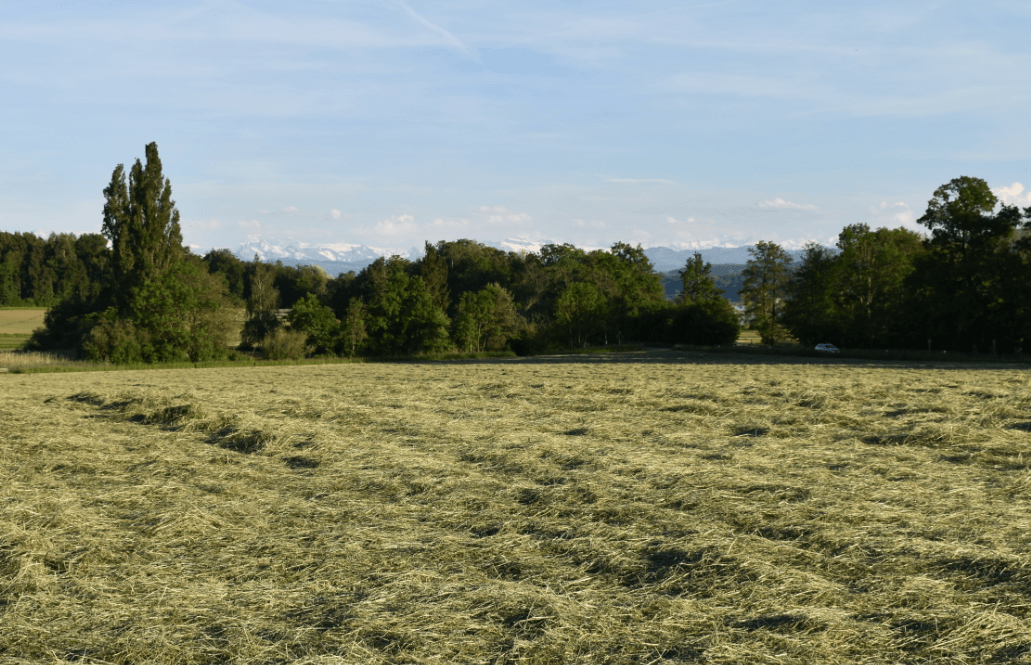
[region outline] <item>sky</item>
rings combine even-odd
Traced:
[[[146,3],[117,0],[0,0],[0,231],[99,233],[105,189],[117,164],[131,165],[155,141],[180,211],[185,242],[199,250],[237,247],[251,237],[284,244],[353,244],[405,249],[438,240],[525,238],[604,248],[615,242],[682,248],[776,242],[793,248],[808,240],[831,244],[844,225],[915,228],[936,188],[961,175],[983,178],[1006,203],[1031,207],[1031,2],[772,2],[457,0],[152,0]]]

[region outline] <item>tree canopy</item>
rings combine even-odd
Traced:
[[[187,250],[183,249],[179,213],[172,198],[171,182],[164,177],[156,143],[145,146],[146,164],[137,159],[127,176],[123,165],[116,166],[104,194],[102,233],[111,244],[110,269],[96,276],[102,281],[99,287],[74,294],[46,313],[45,328],[34,335],[33,344],[43,349],[70,345],[94,360],[112,360],[120,362],[201,359],[224,356],[231,325],[224,307],[227,303],[224,281],[211,276],[201,262],[189,260]]]

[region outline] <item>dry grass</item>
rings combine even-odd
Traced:
[[[1031,390],[1025,369],[890,366],[646,353],[444,364],[371,364],[0,376],[0,662],[115,663],[453,662],[990,663],[1031,661],[1031,456]]]
[[[0,334],[19,335],[30,335],[35,329],[43,326],[44,318],[47,310],[43,308],[0,308]]]
[[[74,360],[66,353],[34,352],[0,348],[0,368],[16,371],[44,367],[64,367],[69,368],[84,367],[92,364]]]

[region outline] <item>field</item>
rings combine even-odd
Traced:
[[[22,346],[34,330],[43,325],[43,319],[46,312],[46,308],[0,308],[0,351],[18,348]]]
[[[0,375],[0,663],[99,663],[561,663],[982,663],[1031,662],[1031,387],[1026,366],[874,364],[838,359],[760,358],[667,351],[488,361]]]

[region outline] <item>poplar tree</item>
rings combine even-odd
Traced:
[[[156,143],[150,143],[145,147],[146,165],[138,159],[130,170],[127,183],[124,165],[119,164],[114,170],[109,186],[104,189],[105,200],[102,233],[110,241],[113,253],[113,271],[119,308],[123,310],[129,306],[134,290],[162,276],[175,264],[183,258],[182,237],[179,212],[172,198],[171,182],[164,177]]]
[[[112,244],[109,282],[101,289],[91,289],[83,297],[67,299],[49,312],[45,320],[45,329],[33,337],[33,344],[42,348],[76,347],[91,359],[119,362],[197,360],[224,356],[232,322],[227,314],[224,282],[196,265],[182,245],[179,213],[173,200],[170,182],[165,178],[155,142],[145,146],[146,164],[137,159],[127,174],[123,164],[116,167],[104,194],[102,235]]]

